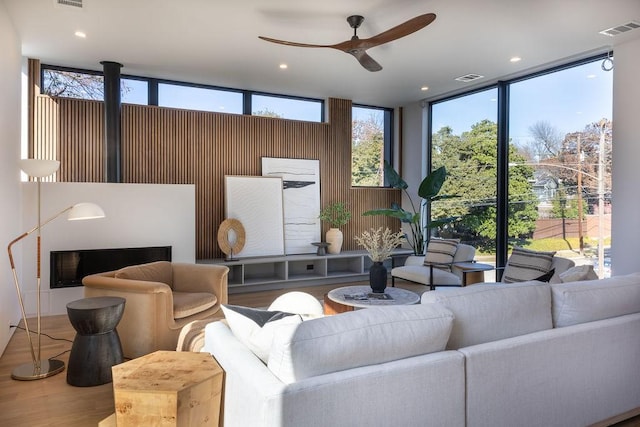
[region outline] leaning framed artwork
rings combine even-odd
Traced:
[[[284,255],[284,229],[282,179],[278,177],[244,176],[225,176],[225,217],[236,219],[241,223],[245,231],[245,243],[243,249],[238,253],[233,255],[239,257]]]
[[[289,255],[293,254],[314,253],[317,249],[310,243],[321,241],[321,224],[319,219],[320,207],[320,189],[319,160],[282,158],[262,157],[262,176],[282,178],[284,210],[284,229],[285,253]]]

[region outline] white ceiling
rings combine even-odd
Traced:
[[[640,19],[640,0],[334,0],[312,1],[290,0],[84,0],[82,9],[58,5],[56,0],[2,0],[21,38],[23,56],[41,59],[42,63],[98,70],[103,59],[123,63],[122,73],[290,95],[321,98],[336,97],[370,105],[393,107],[457,92],[606,51],[618,44],[640,36],[640,28],[614,37],[602,36],[599,31]],[[365,71],[351,55],[332,49],[311,49],[278,45],[259,40],[258,35],[304,43],[331,44],[347,40],[353,34],[345,18],[354,13],[366,18],[357,34],[362,38],[368,38],[418,15],[433,12],[438,16],[431,25],[411,35],[368,51],[384,68],[378,72]],[[461,83],[453,79],[469,73],[486,76],[472,83]],[[73,35],[79,30],[88,34],[84,40]],[[515,64],[508,61],[514,55],[523,59]],[[277,67],[284,62],[290,66],[285,71]],[[419,89],[425,85],[430,88],[426,93]]]

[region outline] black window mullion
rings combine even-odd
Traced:
[[[496,243],[496,263],[497,267],[504,267],[507,261],[508,245],[508,229],[509,197],[508,190],[509,160],[508,156],[509,150],[509,84],[501,81],[497,86],[498,93],[497,130],[497,184]],[[496,270],[497,281],[501,280],[502,272],[501,268]]]

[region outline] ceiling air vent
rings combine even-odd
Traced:
[[[55,4],[65,6],[70,6],[78,8],[82,8],[83,7],[82,0],[55,0]]]
[[[608,36],[613,37],[631,30],[635,29],[640,28],[640,22],[636,21],[633,21],[626,24],[621,25],[601,31],[598,33]]]
[[[484,76],[477,74],[469,73],[471,74],[464,75],[454,79],[457,81],[466,82],[468,82],[483,78]]]

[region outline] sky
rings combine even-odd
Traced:
[[[562,134],[583,130],[585,126],[603,118],[612,119],[612,90],[613,72],[602,71],[602,60],[595,62],[515,83],[510,86],[510,137],[517,144],[525,143],[531,138],[529,127],[536,122],[545,121],[549,123]],[[470,130],[472,125],[483,119],[497,121],[497,89],[491,89],[475,94],[436,104],[433,108],[433,125],[432,129],[434,133],[444,126],[451,126],[454,134],[459,135],[463,132]]]

